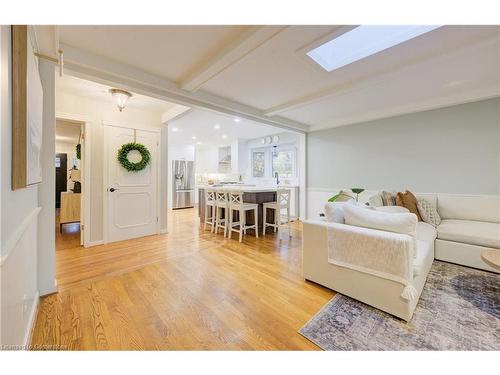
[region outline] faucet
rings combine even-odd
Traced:
[[[278,172],[275,172],[275,176],[277,185],[279,185],[280,181],[279,180],[279,176]]]

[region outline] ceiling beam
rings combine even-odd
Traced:
[[[180,80],[180,87],[185,90],[192,91],[198,90],[202,85],[222,72],[268,41],[287,27],[285,26],[252,26],[251,28],[219,51],[210,59],[201,63],[184,78]]]
[[[259,109],[202,91],[192,92],[182,89],[174,82],[159,76],[145,72],[139,69],[126,65],[92,54],[85,52],[61,42],[60,47],[64,52],[65,60],[65,68],[76,76],[89,80],[112,86],[117,84],[122,88],[144,95],[191,107],[200,108],[220,112],[277,127],[302,133],[306,132],[310,126],[305,124],[278,116],[267,116]]]
[[[174,120],[186,114],[187,112],[191,110],[191,108],[183,105],[175,104],[175,105],[162,114],[161,119],[162,124],[164,124]]]

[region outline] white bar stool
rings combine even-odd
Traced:
[[[247,203],[243,202],[243,192],[235,190],[229,192],[229,223],[228,238],[231,238],[232,231],[239,233],[239,242],[242,242],[243,234],[247,235],[246,234],[246,229],[254,229],[256,237],[258,238],[258,204],[252,203]],[[246,223],[246,212],[253,209],[254,213],[254,224],[247,226]],[[234,211],[239,211],[239,222],[233,222],[233,217]],[[236,225],[239,229],[235,229]]]
[[[204,230],[208,229],[207,228],[207,223],[211,226],[209,231],[214,232],[215,230],[215,203],[216,205],[215,189],[211,188],[205,189],[205,205],[204,226]]]
[[[224,235],[225,237],[227,232],[228,226],[228,219],[229,215],[228,211],[229,207],[228,193],[227,190],[215,190],[215,225],[214,232],[218,235],[218,228],[224,229]],[[222,214],[225,214],[223,219]]]
[[[273,227],[275,233],[282,226],[287,224],[289,235],[291,238],[290,211],[291,190],[287,189],[278,189],[276,198],[278,199],[274,202],[267,202],[263,204],[263,235],[265,236],[267,226]],[[274,209],[274,223],[267,223],[267,209]],[[281,211],[286,209],[286,221],[282,222],[282,218]]]

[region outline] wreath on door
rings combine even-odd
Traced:
[[[150,162],[151,156],[149,151],[145,145],[134,142],[125,144],[118,150],[117,159],[120,164],[129,172],[137,172],[143,170]],[[128,158],[129,153],[134,150],[139,152],[141,156],[141,160],[137,162],[131,162]]]

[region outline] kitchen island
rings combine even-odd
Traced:
[[[258,222],[259,234],[262,234],[263,222],[263,203],[276,201],[277,187],[271,187],[245,186],[237,185],[233,185],[229,186],[218,186],[213,188],[222,190],[233,191],[238,190],[243,192],[243,201],[249,203],[256,203],[259,205],[258,212]],[[200,223],[203,223],[205,215],[205,186],[198,186],[199,196],[199,213]],[[246,216],[247,224],[253,224],[255,220],[253,211],[247,211]],[[273,222],[274,218],[274,210],[268,210],[267,217],[268,222]],[[274,228],[268,227],[266,231],[272,232]],[[238,220],[236,215],[235,221]],[[248,230],[252,232],[252,229]]]

